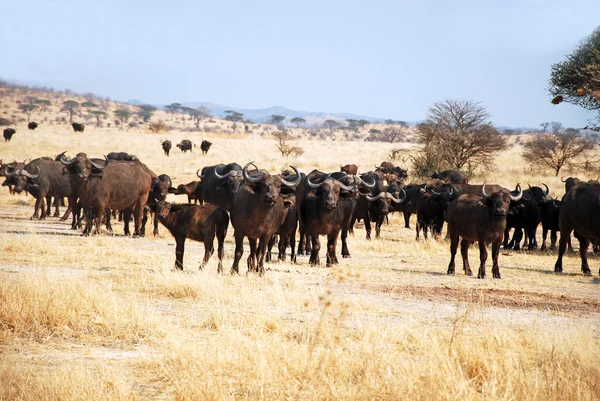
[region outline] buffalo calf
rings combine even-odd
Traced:
[[[214,238],[216,235],[218,242],[218,273],[223,273],[222,262],[224,253],[223,246],[229,223],[229,217],[227,212],[223,209],[217,206],[211,205],[205,205],[201,206],[186,204],[174,204],[166,202],[160,202],[157,207],[159,220],[171,233],[176,241],[176,254],[175,267],[183,271],[183,259],[185,242],[186,238],[204,243],[205,253],[200,269],[204,267],[209,260],[214,251]]]

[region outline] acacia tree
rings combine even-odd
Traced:
[[[460,169],[466,166],[471,170],[481,166],[489,166],[494,154],[505,149],[507,145],[506,138],[488,120],[489,116],[485,109],[477,103],[463,100],[455,100],[449,99],[435,104],[430,108],[426,121],[417,126],[416,135],[418,139],[425,146],[421,152],[435,154],[436,157],[425,157],[426,160],[439,160],[440,165],[435,168],[447,168]]]
[[[196,109],[191,109],[190,114],[194,120],[196,129],[199,129],[199,125],[202,119],[211,117],[211,114],[210,109],[204,106],[201,106]]]
[[[277,126],[284,121],[286,117],[283,115],[271,115],[271,117],[269,121],[272,124]]]
[[[224,118],[224,120],[234,122],[239,122],[243,121],[243,113],[236,112],[232,110],[226,110],[225,113],[227,114]]]
[[[300,117],[295,117],[291,119],[291,123],[296,124],[297,126],[298,129],[300,125],[301,124],[305,124],[306,122],[306,120],[304,118]]]
[[[123,127],[130,117],[132,113],[129,110],[125,109],[118,109],[114,111],[114,115],[117,117],[120,122],[120,126]]]
[[[594,111],[598,113],[596,120],[600,120],[600,27],[597,27],[589,37],[583,39],[573,53],[567,56],[564,61],[552,65],[549,92],[557,103],[563,101],[574,104],[587,110]],[[600,130],[600,127],[597,126],[593,129]]]
[[[74,100],[67,100],[63,102],[63,108],[60,110],[67,112],[69,115],[69,123],[73,123],[73,115],[77,108],[81,107],[80,106],[79,102],[78,102]]]
[[[35,104],[31,104],[27,103],[28,104],[23,103],[25,104],[21,104],[18,106],[19,110],[27,115],[27,121],[30,122],[30,117],[32,112],[38,108],[39,107]]]
[[[546,132],[548,128],[551,124],[550,122],[544,122],[540,124],[540,128],[541,127],[543,131],[541,132],[545,133],[546,133]]]
[[[337,128],[340,124],[338,121],[330,119],[323,121],[323,124],[329,128],[330,132],[332,132],[334,128]]]
[[[93,110],[89,112],[96,118],[96,127],[101,127],[102,125],[101,118],[105,118],[107,116],[106,112],[97,110]]]
[[[585,151],[593,149],[594,145],[593,141],[581,137],[579,131],[572,129],[566,129],[564,134],[554,133],[542,133],[537,135],[524,143],[522,155],[525,160],[533,166],[552,169],[557,177],[563,166],[574,166],[579,157],[583,155]]]

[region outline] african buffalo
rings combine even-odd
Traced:
[[[416,239],[419,239],[420,230],[422,229],[425,239],[427,239],[428,231],[430,228],[434,237],[439,237],[442,231],[445,219],[447,209],[450,203],[455,198],[453,188],[451,188],[449,192],[437,192],[434,190],[424,193],[417,201],[417,208]]]
[[[7,128],[3,130],[3,136],[5,140],[5,142],[10,142],[13,135],[16,134],[16,129],[12,128]]]
[[[158,212],[157,214],[158,203],[165,201],[168,194],[172,193],[176,190],[172,186],[172,182],[169,176],[165,174],[162,174],[157,177],[152,176],[152,184],[147,201],[142,222],[141,235],[145,235],[145,227],[148,217],[148,211],[154,215],[153,226],[154,226],[153,233],[154,237],[159,234],[158,227]]]
[[[557,233],[560,230],[559,225],[559,214],[562,202],[558,200],[550,199],[543,204],[541,208],[542,238],[542,244],[540,249],[543,251],[546,250],[546,242],[548,231],[550,231],[550,250],[556,249]],[[568,246],[572,250],[571,244],[569,240]]]
[[[403,203],[396,205],[392,207],[391,212],[402,211],[405,223],[405,228],[410,228],[410,218],[412,214],[416,213],[417,209],[417,203],[420,196],[426,192],[427,184],[409,184],[403,188],[406,194],[406,197]],[[400,186],[396,183],[392,182],[388,187],[388,192],[391,192],[390,187],[395,187],[399,190]]]
[[[63,159],[61,161],[67,168],[71,182],[71,186],[75,188],[86,211],[86,228],[83,235],[89,235],[91,231],[93,218],[98,234],[100,230],[100,225],[106,209],[122,210],[131,209],[134,216],[135,226],[134,237],[140,236],[143,212],[152,185],[154,173],[143,164],[139,162],[112,162],[108,161],[104,164],[100,164],[89,159],[85,153],[79,153],[74,159],[67,161]]]
[[[554,271],[558,273],[562,273],[562,260],[571,232],[574,231],[575,237],[579,240],[580,244],[581,270],[586,275],[592,275],[587,260],[587,252],[590,242],[596,243],[600,241],[600,183],[591,183],[581,183],[572,188],[563,198],[559,213],[559,220],[560,234],[558,258],[556,262]]]
[[[320,235],[327,235],[326,267],[338,263],[336,252],[337,240],[341,230],[342,252],[342,257],[350,257],[346,241],[357,195],[358,196],[355,176],[345,176],[354,182],[350,185],[344,183],[345,177],[336,179],[327,174],[315,170],[306,176],[303,182],[306,186],[300,210],[300,216],[305,230],[312,242],[312,249],[309,264],[314,265],[319,265]]]
[[[469,177],[466,173],[456,170],[445,170],[443,171],[436,171],[432,174],[431,178],[438,179],[448,183],[455,184],[468,184]]]
[[[21,170],[25,167],[25,162],[18,162],[14,161],[9,163],[4,163],[0,159],[0,177],[7,177],[3,183],[2,182],[2,186],[8,186],[10,194],[14,194],[13,186],[17,184],[17,176],[9,178],[8,179],[7,174],[16,170]]]
[[[482,185],[481,195],[467,194],[462,195],[450,203],[447,210],[448,226],[448,232],[451,242],[451,257],[447,273],[455,274],[455,257],[460,236],[462,238],[461,245],[461,252],[465,274],[471,276],[472,274],[468,260],[468,247],[474,242],[478,242],[480,251],[480,263],[478,278],[482,279],[486,277],[485,264],[488,254],[487,245],[492,242],[492,255],[493,263],[492,272],[494,278],[501,278],[498,262],[498,257],[506,223],[506,218],[511,202],[517,201],[521,198],[523,193],[522,189],[518,185],[518,193],[514,195],[505,189],[489,194],[486,191],[486,184]]]
[[[358,173],[358,166],[354,164],[347,164],[343,166],[340,166],[340,171],[343,172],[344,172],[350,175],[357,175]]]
[[[204,202],[214,204],[223,207],[230,212],[233,204],[233,199],[243,181],[242,167],[236,163],[229,164],[220,164],[213,166],[207,166],[196,172],[197,176],[201,178],[202,186],[202,197]]]
[[[212,143],[206,140],[203,140],[201,143],[201,148],[202,154],[207,154],[212,144]]]
[[[192,199],[194,204],[198,203],[201,205],[204,203],[202,193],[202,181],[193,181],[187,184],[181,184],[177,187],[173,193],[176,195],[181,195],[185,194],[188,198],[188,203],[192,203]]]
[[[38,127],[38,123],[36,122],[29,122],[28,125],[28,129],[30,130],[34,130]]]
[[[68,177],[63,175],[63,171],[62,164],[50,158],[45,157],[34,159],[21,170],[16,170],[8,174],[17,178],[17,182],[15,186],[15,192],[19,193],[26,189],[36,200],[34,209],[34,213],[31,218],[37,217],[41,207],[40,219],[46,218],[50,213],[51,201],[51,197],[58,199],[70,196],[71,190]],[[55,202],[55,217],[59,217],[59,206],[60,202]],[[66,219],[71,210],[70,203],[68,208],[62,219]],[[44,200],[47,204],[47,209],[43,206]]]
[[[565,181],[561,176],[561,182],[565,183],[565,194],[569,192],[569,191],[572,187],[581,183],[581,180],[575,177],[568,177]]]
[[[106,155],[106,159],[110,161],[139,161],[139,159],[134,155],[124,152],[111,152]]]
[[[545,191],[541,188],[536,186],[523,191],[523,197],[517,202],[512,202],[507,219],[504,242],[504,249],[511,249],[520,250],[520,242],[523,236],[523,231],[525,234],[525,241],[523,246],[531,250],[537,249],[537,241],[536,236],[537,226],[542,222],[542,206],[550,199],[549,194],[549,189],[544,183]],[[514,228],[515,232],[512,240],[508,243],[509,232],[510,228]]]
[[[180,143],[176,145],[181,151],[185,153],[186,152],[189,150],[190,152],[192,151],[192,147],[197,145],[195,145],[189,140],[185,139],[180,142]]]
[[[298,171],[292,167],[296,171],[297,177],[295,181],[288,181],[280,176],[272,176],[265,170],[259,170],[251,175],[248,171],[248,167],[253,164],[248,162],[242,171],[245,182],[236,193],[233,200],[233,207],[231,211],[231,222],[233,226],[236,245],[234,261],[232,268],[232,273],[239,273],[239,262],[243,253],[243,238],[247,236],[250,244],[250,255],[248,259],[248,272],[257,272],[261,275],[264,274],[264,259],[269,240],[281,227],[285,218],[285,208],[292,206],[295,202],[295,191],[287,194],[282,190],[283,187],[294,188],[299,184],[301,177]]]
[[[222,262],[224,254],[223,246],[229,223],[229,216],[225,210],[215,205],[204,205],[174,204],[162,201],[157,204],[157,213],[159,221],[167,228],[176,240],[176,254],[175,267],[183,271],[183,261],[185,241],[188,238],[196,241],[203,242],[205,251],[203,260],[200,269],[204,267],[209,260],[214,251],[214,237],[217,236],[218,248],[218,273],[223,273]]]
[[[78,123],[73,123],[71,124],[74,131],[75,132],[84,132],[85,126],[84,124]]]
[[[161,141],[161,145],[164,152],[166,156],[168,156],[172,146],[172,144],[170,140],[164,140],[166,141]]]
[[[383,176],[383,179],[387,181],[388,185],[395,177],[401,184],[408,176],[407,170],[403,169],[400,167],[394,165],[393,163],[383,161],[379,167],[376,166],[376,172],[380,172]]]

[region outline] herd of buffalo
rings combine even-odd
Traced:
[[[284,260],[289,247],[292,261],[296,262],[296,254],[309,256],[310,265],[319,265],[320,236],[327,236],[326,266],[338,263],[336,246],[341,235],[341,257],[351,257],[346,239],[358,220],[364,222],[367,240],[371,238],[371,223],[375,224],[375,236],[380,237],[380,230],[389,213],[402,211],[408,229],[411,214],[417,215],[416,234],[440,236],[445,222],[450,243],[451,256],[447,274],[454,274],[456,254],[459,242],[465,274],[472,275],[468,259],[468,247],[475,242],[479,243],[480,257],[479,278],[486,278],[487,245],[492,244],[493,278],[501,278],[498,260],[501,244],[506,249],[520,249],[522,243],[529,250],[537,249],[536,230],[541,222],[543,230],[542,250],[546,249],[547,232],[551,232],[550,249],[554,248],[560,230],[559,250],[554,272],[562,272],[562,259],[573,231],[579,241],[583,274],[591,274],[587,260],[587,250],[590,243],[600,243],[600,182],[584,182],[572,177],[564,180],[566,193],[561,201],[550,198],[548,186],[522,189],[518,183],[514,190],[491,184],[471,185],[463,172],[450,170],[434,173],[429,183],[403,185],[408,176],[407,171],[386,161],[371,171],[359,175],[356,164],[345,165],[337,172],[327,173],[315,170],[305,174],[294,167],[279,174],[271,174],[250,162],[243,167],[236,163],[207,166],[197,171],[199,180],[173,187],[170,177],[165,174],[157,175],[133,155],[123,152],[111,152],[103,158],[90,158],[83,152],[70,159],[64,152],[54,157],[41,157],[26,163],[0,163],[0,175],[6,178],[3,184],[12,193],[29,192],[36,200],[32,218],[44,219],[55,208],[54,216],[60,217],[59,208],[68,199],[67,210],[60,220],[65,220],[72,214],[72,229],[83,228],[83,235],[100,232],[102,223],[111,232],[111,218],[123,219],[126,236],[130,234],[130,219],[134,222],[133,237],[143,236],[148,217],[153,217],[153,233],[158,235],[158,222],[162,223],[176,239],[176,268],[183,269],[184,244],[187,238],[203,242],[205,249],[202,268],[214,251],[213,244],[216,235],[218,244],[218,271],[222,272],[223,247],[230,220],[234,230],[235,250],[232,273],[239,273],[239,263],[243,254],[243,239],[247,237],[251,248],[246,267],[249,272],[264,273],[264,263],[270,261],[272,248],[278,242],[279,260]],[[188,204],[174,204],[165,201],[168,193],[188,196]],[[177,145],[183,151],[192,150],[191,140]],[[171,141],[160,141],[167,156],[171,147]],[[211,142],[203,141],[202,151],[207,152]],[[297,230],[300,239],[296,247]]]

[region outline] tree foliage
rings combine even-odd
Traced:
[[[234,122],[239,122],[243,121],[243,113],[241,113],[231,110],[227,110],[225,111],[226,115],[223,120]]]
[[[89,112],[96,118],[96,127],[101,127],[102,125],[101,119],[106,117],[107,116],[106,112],[97,110],[93,110]]]
[[[114,111],[114,115],[117,117],[120,122],[120,126],[123,127],[128,120],[132,114],[129,110],[125,109],[118,109]]]
[[[269,121],[272,124],[277,126],[283,122],[285,120],[286,116],[282,115],[271,115],[271,117]]]
[[[594,145],[593,141],[583,138],[577,130],[567,129],[564,134],[554,133],[541,133],[532,138],[524,143],[523,148],[522,156],[530,165],[539,167],[552,169],[557,177],[564,166],[573,166],[577,164],[579,157],[583,155],[585,151],[593,149]]]
[[[67,100],[63,102],[63,108],[60,110],[67,112],[69,115],[69,122],[72,123],[73,117],[74,112],[75,114],[76,109],[80,107],[80,103],[74,100]]]
[[[296,146],[292,146],[289,142],[292,140],[292,136],[284,130],[282,131],[278,131],[273,134],[273,136],[277,141],[276,147],[284,157],[288,157],[291,154],[298,156],[303,154],[304,150],[301,148]]]
[[[27,119],[29,123],[30,120],[30,117],[32,112],[38,108],[38,105],[34,104],[24,103],[18,106],[19,110],[27,115]]]
[[[332,130],[334,129],[341,125],[340,124],[338,121],[330,119],[323,121],[323,124],[330,129],[330,131],[334,131]]]
[[[506,137],[501,134],[488,120],[489,116],[485,109],[478,104],[470,101],[449,99],[435,104],[430,108],[426,121],[416,126],[416,135],[418,139],[424,146],[421,152],[430,153],[431,157],[424,157],[429,163],[437,159],[438,166],[431,166],[437,169],[444,169],[448,168],[459,169],[466,167],[472,170],[480,166],[490,166],[494,154],[505,149],[507,145]]]
[[[306,120],[304,118],[300,117],[295,117],[291,119],[291,123],[296,124],[299,129],[300,124],[305,124],[306,122]]]
[[[600,26],[593,31],[591,35],[581,41],[573,53],[567,56],[566,60],[552,65],[549,92],[555,98],[562,97],[562,101],[574,104],[585,109],[598,112],[597,120],[600,120]]]

